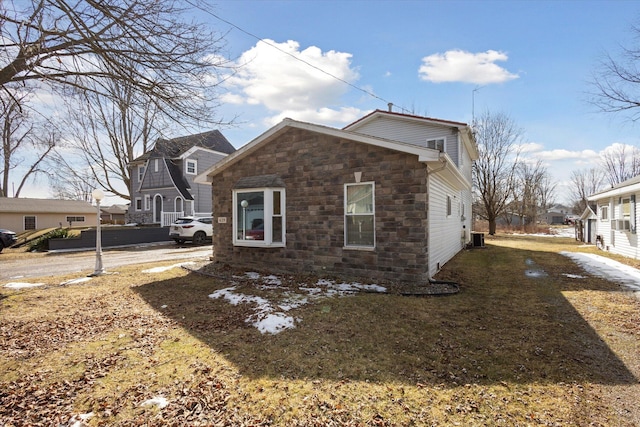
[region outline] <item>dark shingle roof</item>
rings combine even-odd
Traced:
[[[213,130],[207,132],[170,139],[158,139],[155,144],[154,148],[135,159],[134,162],[157,157],[176,158],[195,146],[208,149],[226,154],[230,154],[236,151],[235,149],[219,130]]]
[[[234,153],[235,149],[223,135],[219,130],[214,130],[208,132],[192,135],[175,138],[169,140],[163,139],[158,140],[152,152],[156,153],[155,157],[163,157],[174,158],[179,156],[191,148],[195,146],[201,147],[227,154]]]
[[[185,200],[195,200],[188,190],[190,187],[179,168],[170,159],[165,159],[166,165],[172,179],[176,187],[182,195]]]

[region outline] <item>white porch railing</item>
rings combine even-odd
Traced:
[[[176,220],[180,217],[184,216],[184,212],[164,212],[163,210],[161,217],[161,226],[163,227],[171,225]]]

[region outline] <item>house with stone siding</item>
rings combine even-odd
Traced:
[[[424,283],[471,240],[471,164],[478,156],[476,143],[470,128],[463,123],[377,110],[342,129],[286,119],[205,171],[195,181],[211,184],[214,216],[213,260],[218,263],[259,270],[325,274],[410,283]]]
[[[236,150],[219,130],[170,139],[159,139],[151,149],[129,163],[131,203],[126,216],[129,223],[169,225],[179,217],[193,215],[210,216],[212,211],[210,186],[196,183],[194,179],[198,174]]]

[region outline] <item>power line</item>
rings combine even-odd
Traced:
[[[227,20],[206,9],[199,4],[194,4],[191,0],[186,0],[187,3],[209,15],[227,24],[247,35],[254,38],[279,51],[306,65],[315,69],[334,79],[387,104],[395,106],[404,112],[409,112],[408,110],[393,103],[365,89],[355,85],[331,73],[326,71],[319,67],[293,54],[284,50],[277,46]]]

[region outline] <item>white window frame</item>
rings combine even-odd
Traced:
[[[376,207],[375,198],[375,181],[368,181],[370,182],[348,183],[344,184],[344,249],[350,249],[373,250],[376,246],[376,222],[375,205]],[[355,215],[360,216],[365,215],[372,216],[373,220],[373,240],[372,245],[356,245],[348,243],[348,234],[347,232],[348,218]],[[362,186],[366,185],[371,185],[372,202],[371,213],[349,213],[349,209],[347,204],[348,200],[348,188],[354,186]]]
[[[151,210],[151,196],[149,195],[144,195],[144,210],[147,211]]]
[[[609,206],[607,205],[601,205],[600,208],[600,220],[603,221],[609,221]]]
[[[138,168],[138,181],[139,183],[142,182],[144,176],[145,166],[146,165],[139,165]]]
[[[143,207],[142,200],[142,198],[140,197],[136,197],[135,200],[135,207],[134,205],[135,211],[141,211]]]
[[[197,160],[190,159],[186,159],[185,164],[185,173],[188,175],[197,175]],[[190,171],[190,166],[192,166],[194,171]]]
[[[157,172],[159,171],[159,159],[155,158],[157,159],[154,159],[154,171]]]
[[[426,147],[431,149],[435,149],[443,153],[446,152],[446,138],[442,137],[440,138],[436,138],[428,139],[426,142]]]
[[[269,187],[267,188],[246,188],[233,190],[233,245],[247,247],[286,247],[286,193],[284,188],[278,187]],[[244,193],[251,193],[254,192],[263,192],[264,207],[263,218],[264,240],[249,240],[238,237],[238,226],[243,219],[239,213],[237,207],[240,202],[238,195]],[[282,232],[281,241],[274,241],[273,230],[273,217],[280,217],[282,222]],[[274,214],[274,193],[280,192],[280,215]]]

